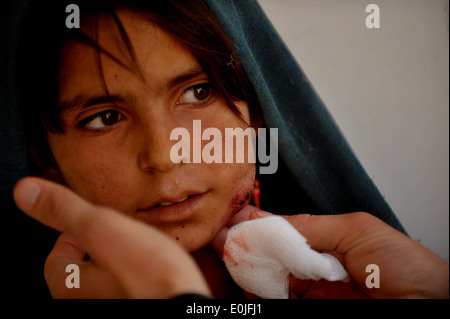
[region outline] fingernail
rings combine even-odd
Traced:
[[[25,180],[18,183],[14,192],[14,197],[17,205],[24,211],[28,211],[32,208],[36,201],[41,191],[41,188],[39,184],[30,180]]]

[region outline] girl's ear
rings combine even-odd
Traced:
[[[258,128],[263,128],[265,124],[264,121],[264,119],[262,115],[262,112],[255,112],[255,114],[252,114],[251,119],[251,126],[255,131],[257,135],[258,133]]]
[[[61,172],[49,148],[46,156],[41,153],[43,153],[37,145],[34,142],[30,147],[30,153],[36,175],[43,178],[50,180],[57,183],[63,184],[64,180]]]
[[[258,128],[262,128],[265,127],[265,121],[264,119],[262,110],[260,105],[259,102],[253,101],[247,103],[250,111],[250,122],[251,126],[256,132],[257,135],[258,133]]]

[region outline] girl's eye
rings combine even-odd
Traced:
[[[122,114],[115,110],[108,110],[103,112],[92,115],[81,121],[79,125],[83,128],[86,128],[94,130],[100,130],[107,127],[115,124],[122,119]]]
[[[193,86],[184,91],[181,96],[177,101],[176,104],[190,104],[199,105],[207,103],[213,94],[213,86],[209,83],[206,83]]]

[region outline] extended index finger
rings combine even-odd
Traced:
[[[100,219],[109,220],[113,219],[117,214],[110,213],[106,214],[106,210],[96,206],[88,202],[64,186],[40,178],[28,177],[19,181],[14,188],[14,197],[17,205],[22,211],[44,224],[56,230],[72,235],[85,249],[89,245],[91,240],[90,236],[94,233],[92,228],[95,228]]]
[[[76,228],[72,227],[85,213],[91,209],[89,204],[83,199],[65,187],[61,185],[40,178],[30,177],[19,180],[14,189],[14,198],[18,207],[24,212],[44,224],[59,231],[72,233]]]

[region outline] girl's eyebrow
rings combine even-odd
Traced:
[[[109,103],[113,104],[126,101],[133,103],[135,101],[135,97],[130,94],[126,94],[126,96],[116,95],[96,95],[78,94],[73,98],[67,101],[59,102],[58,107],[63,111],[74,111],[80,109],[84,109],[97,104],[104,104]]]
[[[171,88],[195,78],[206,74],[202,68],[198,65],[196,65],[191,68],[167,81],[166,88],[166,89],[170,90]]]
[[[113,104],[126,101],[129,103],[134,104],[136,103],[136,99],[134,95],[129,93],[124,94],[126,95],[119,95],[111,94],[113,95],[104,94],[94,95],[84,94],[78,94],[74,97],[66,101],[58,102],[58,107],[63,111],[72,111],[80,109],[85,109],[91,106],[98,104],[102,104],[111,103]],[[196,65],[166,81],[165,87],[167,91],[178,85],[200,76],[206,76],[206,74],[203,70],[199,65]]]

